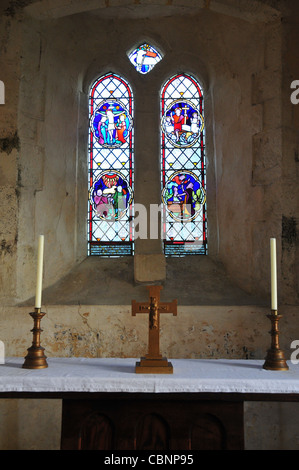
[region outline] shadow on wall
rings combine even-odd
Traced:
[[[43,291],[43,303],[50,305],[130,305],[132,299],[142,301],[149,295],[145,284],[137,284],[134,280],[134,257],[127,257],[115,259],[89,257],[73,269],[62,279]],[[243,291],[229,279],[224,269],[206,256],[191,258],[167,258],[166,278],[163,283],[163,289],[160,300],[177,298],[179,305],[267,305],[267,300],[254,297]],[[32,298],[21,305],[32,305]]]

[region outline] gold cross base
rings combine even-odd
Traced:
[[[156,358],[158,359],[152,358],[142,357],[140,361],[141,362],[136,362],[135,372],[137,373],[150,374],[172,374],[173,372],[173,368],[172,363],[168,361],[166,357]]]

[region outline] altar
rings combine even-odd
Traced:
[[[181,450],[224,449],[231,450],[244,449],[244,428],[243,407],[245,401],[299,401],[299,366],[289,363],[289,371],[271,371],[263,369],[263,361],[256,360],[212,359],[172,359],[173,374],[135,374],[136,358],[73,358],[48,358],[48,368],[38,370],[22,369],[24,358],[8,358],[5,364],[0,366],[0,397],[5,398],[59,398],[63,399],[61,449],[147,450]]]

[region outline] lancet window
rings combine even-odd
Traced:
[[[88,208],[88,255],[93,255],[114,257],[133,254],[134,249],[133,232],[131,221],[133,216],[134,166],[134,125],[133,121],[134,109],[133,95],[129,83],[120,76],[113,73],[109,73],[95,80],[90,89],[89,96],[89,119],[88,180],[89,193]]]
[[[164,252],[166,256],[178,256],[207,254],[206,178],[205,153],[205,133],[203,92],[195,77],[182,73],[172,77],[162,86],[161,93],[161,174],[162,200],[164,206],[163,217],[163,234]]]

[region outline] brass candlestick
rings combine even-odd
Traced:
[[[29,352],[25,358],[25,361],[22,367],[29,369],[38,369],[47,368],[48,366],[44,353],[44,349],[40,343],[40,335],[43,330],[40,327],[40,323],[42,318],[44,317],[45,313],[41,312],[41,308],[35,308],[35,311],[30,313],[30,315],[34,321],[34,326],[32,330],[33,334],[33,339],[32,346],[26,350]]]
[[[272,327],[270,332],[271,336],[271,347],[268,351],[267,354],[263,368],[269,370],[279,370],[284,371],[289,369],[285,359],[284,352],[280,349],[279,342],[279,336],[278,323],[282,316],[283,315],[278,315],[276,310],[271,310],[271,314],[266,316],[270,319]]]

